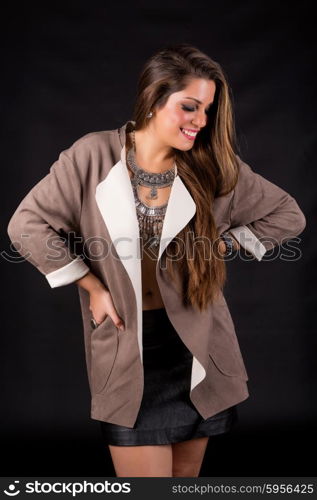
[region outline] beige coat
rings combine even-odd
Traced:
[[[82,312],[87,370],[91,396],[91,418],[131,427],[135,424],[143,395],[142,302],[141,264],[139,248],[139,232],[132,187],[125,160],[126,129],[135,123],[128,121],[118,129],[88,133],[62,152],[45,177],[38,182],[24,198],[9,221],[8,234],[17,251],[44,275],[52,288],[73,283],[91,270],[110,291],[116,308],[125,325],[125,331],[118,330],[109,316],[94,330],[90,324],[89,293],[77,285]],[[223,294],[220,301],[202,313],[190,307],[186,309],[181,305],[180,280],[172,283],[163,264],[166,247],[195,214],[196,205],[180,176],[176,175],[171,190],[163,226],[156,272],[157,281],[168,316],[181,339],[193,355],[190,392],[191,401],[204,419],[248,398],[247,375],[229,309]],[[264,238],[273,238],[277,246],[286,239],[299,235],[305,228],[306,220],[295,199],[286,192],[256,173],[238,157],[240,168],[238,184],[228,195],[216,198],[212,208],[219,233],[230,229],[241,245],[259,261],[271,246]]]

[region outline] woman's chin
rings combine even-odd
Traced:
[[[187,145],[189,146],[183,145],[181,145],[177,144],[179,145],[174,145],[171,147],[175,150],[182,151],[187,151],[191,149],[192,147],[192,145]]]
[[[191,143],[187,144],[183,144],[180,146],[179,147],[180,150],[185,151],[192,149],[194,143],[189,144]]]
[[[174,146],[178,149],[184,151],[190,150],[193,146],[195,141],[190,141],[185,139],[185,141],[181,138],[182,139],[177,141],[177,146]]]

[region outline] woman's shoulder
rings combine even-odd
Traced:
[[[98,161],[102,158],[106,163],[108,157],[110,162],[113,156],[117,154],[120,149],[120,145],[118,143],[118,132],[117,128],[112,130],[108,130],[94,131],[84,134],[76,139],[66,148],[62,152],[63,156],[65,155],[72,161],[78,165],[87,165],[92,163],[90,162]]]
[[[111,130],[107,130],[95,131],[89,132],[81,136],[74,140],[71,146],[75,148],[78,147],[88,148],[101,145],[108,146],[106,145],[111,145],[114,140],[117,139],[118,129],[113,129]]]

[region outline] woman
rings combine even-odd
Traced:
[[[117,476],[198,476],[209,437],[229,431],[237,421],[237,404],[248,398],[247,375],[230,313],[222,292],[226,278],[225,260],[243,247],[248,254],[260,261],[267,250],[301,233],[306,225],[305,216],[292,196],[253,171],[236,153],[234,125],[228,84],[220,65],[196,48],[184,43],[158,50],[146,63],[139,80],[133,118],[118,129],[88,133],[62,152],[47,174],[24,198],[9,222],[8,233],[17,251],[42,272],[52,288],[77,283],[82,311],[88,378],[92,397],[91,418],[100,421],[102,435],[109,448]]]

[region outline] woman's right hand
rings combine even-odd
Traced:
[[[108,314],[109,315],[116,327],[121,329],[123,332],[124,328],[123,320],[119,316],[114,306],[112,298],[110,293],[107,289],[103,288],[96,288],[90,292],[90,304],[89,308],[95,321],[99,324],[104,321]]]
[[[100,280],[90,271],[83,277],[75,282],[76,284],[88,292],[90,297],[90,304],[89,308],[95,321],[99,324],[105,320],[108,314],[116,326],[122,330],[124,330],[124,323],[117,313],[113,303],[111,295],[109,291]]]

